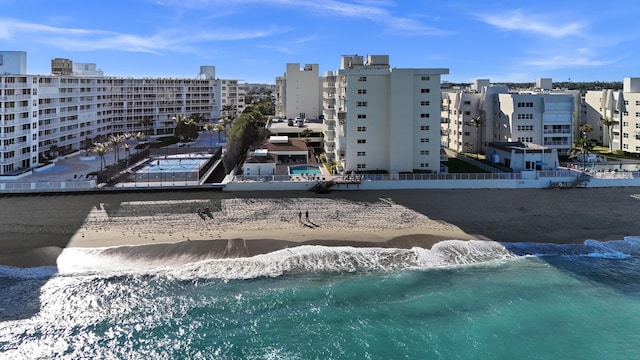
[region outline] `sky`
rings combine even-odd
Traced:
[[[215,65],[217,78],[239,80],[250,83],[275,83],[275,77],[284,75],[287,63],[319,64],[320,74],[339,68],[341,55],[389,55],[391,68],[448,68],[450,73],[441,79],[451,82],[470,82],[477,78],[489,79],[493,82],[533,82],[538,78],[551,78],[555,81],[622,81],[623,77],[640,77],[640,7],[636,0],[620,0],[612,3],[577,0],[500,1],[484,0],[465,1],[403,0],[125,0],[0,0],[0,51],[27,51],[27,74],[49,74],[51,58],[67,58],[79,63],[94,63],[108,76],[196,78],[201,65]]]

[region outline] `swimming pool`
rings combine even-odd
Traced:
[[[172,173],[181,172],[179,173],[196,171],[210,158],[168,158],[164,159],[154,159],[150,161],[143,167],[135,171],[137,174],[154,173]]]
[[[296,166],[292,166],[288,167],[289,176],[290,175],[304,175],[302,174],[317,175],[322,174],[321,170],[320,170],[319,166],[311,165],[298,165]]]

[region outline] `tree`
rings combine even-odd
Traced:
[[[269,135],[269,131],[265,128],[266,122],[265,117],[258,111],[255,108],[247,107],[244,112],[233,121],[234,126],[228,130],[227,135],[228,144],[227,149],[223,158],[223,163],[228,174],[231,171],[246,152],[251,144],[264,140]]]
[[[208,132],[209,132],[210,140],[210,147],[212,147],[212,133],[217,130],[215,129],[219,126],[217,124],[209,123],[208,123],[204,125],[204,129]],[[219,132],[218,134],[218,142],[219,140]]]
[[[231,119],[235,119],[237,115],[237,106],[235,105],[228,104],[222,106],[221,110],[227,114],[225,115],[231,118]]]
[[[85,151],[85,156],[88,156],[89,151],[93,146],[93,141],[90,137],[86,137],[83,143],[83,148]]]
[[[123,135],[110,135],[109,140],[113,146],[115,150],[115,152],[114,165],[117,161],[121,160],[119,158],[119,146],[124,140],[125,139]]]
[[[103,171],[103,168],[106,167],[105,156],[111,149],[110,147],[109,149],[109,144],[106,142],[97,142],[99,143],[95,143],[93,149],[92,147],[92,152],[96,153],[101,159],[101,166],[100,171]]]
[[[143,126],[145,129],[146,136],[147,135],[151,135],[153,129],[152,128],[152,127],[154,123],[151,116],[146,116],[141,120],[140,119],[139,124]]]
[[[138,150],[138,146],[140,143],[140,141],[146,138],[146,135],[144,133],[140,132],[136,132],[132,134],[132,139],[133,137],[136,141],[136,153]]]
[[[483,125],[483,120],[481,116],[479,115],[480,116],[473,117],[466,125],[470,126],[475,127],[476,131],[476,158],[478,158],[480,151],[479,152],[481,145],[482,147],[482,131],[481,129]]]
[[[594,145],[592,140],[589,139],[589,135],[593,130],[592,126],[588,124],[584,124],[579,127],[581,133],[581,137],[575,141],[572,147],[569,152],[569,158],[575,158],[581,155],[583,164],[583,169],[587,167],[585,164],[587,156],[593,152]]]
[[[608,132],[608,139],[607,139],[609,147],[609,152],[612,153],[613,151],[612,146],[613,130],[613,126],[618,124],[620,122],[619,121],[609,118],[603,115],[600,119],[602,125],[606,127]]]
[[[196,122],[191,118],[187,118],[180,114],[173,117],[174,122],[176,122],[176,126],[174,131],[174,135],[180,138],[180,140],[184,142],[192,140],[197,139],[198,135],[198,126]]]
[[[193,120],[198,126],[199,129],[200,127],[200,125],[206,121],[206,119],[203,114],[197,113],[193,113],[189,118]]]

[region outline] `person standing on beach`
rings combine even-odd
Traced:
[[[309,214],[308,209],[305,213],[306,220],[308,221],[309,219]]]
[[[299,218],[300,223],[301,221],[302,212],[300,210],[298,214]]]

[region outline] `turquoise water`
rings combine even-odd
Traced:
[[[289,174],[292,175],[301,175],[306,174],[315,175],[322,174],[321,170],[316,166],[308,165],[302,165],[298,166],[295,166],[289,167]]]
[[[128,249],[65,250],[57,268],[18,269],[0,266],[0,354],[7,359],[108,359],[112,358],[197,359],[636,359],[640,336],[640,242],[635,238],[604,243],[589,241],[584,245],[566,246],[448,242],[438,244],[432,251],[421,249],[366,249],[305,246],[244,259],[187,259],[175,253],[156,260],[127,257]]]
[[[139,174],[154,173],[167,173],[176,172],[195,171],[207,161],[207,158],[185,158],[183,159],[171,158],[161,159],[153,160],[146,166],[135,172]]]

